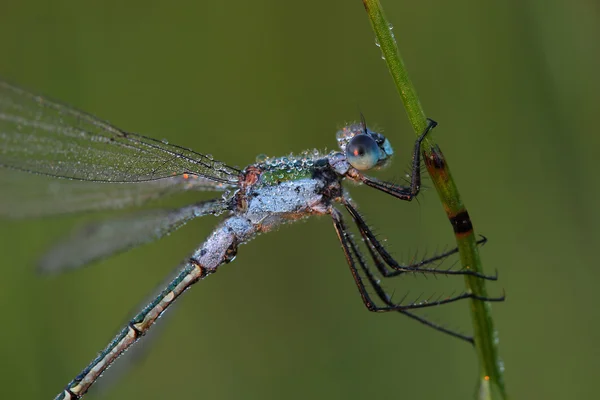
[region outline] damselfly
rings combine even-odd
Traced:
[[[365,121],[348,125],[336,133],[339,150],[325,154],[317,151],[305,152],[295,157],[263,158],[243,169],[234,168],[205,155],[183,147],[124,131],[92,116],[0,81],[0,167],[56,178],[59,201],[50,202],[43,207],[62,207],[65,212],[136,205],[172,192],[202,190],[225,191],[224,196],[170,211],[155,211],[118,220],[108,221],[54,248],[42,261],[43,269],[54,270],[76,267],[166,235],[192,219],[209,214],[225,216],[205,241],[180,266],[175,276],[157,296],[133,318],[95,359],[65,387],[55,399],[80,399],[116,358],[147,332],[161,314],[189,287],[234,259],[239,246],[259,233],[271,231],[280,224],[314,215],[329,215],[354,279],[367,310],[378,312],[398,312],[440,331],[470,342],[472,338],[454,332],[414,314],[413,310],[450,303],[469,298],[484,301],[499,301],[503,298],[480,298],[468,292],[450,297],[396,304],[384,290],[356,241],[349,232],[337,205],[345,208],[356,225],[379,274],[385,278],[408,273],[456,275],[473,275],[483,279],[495,280],[496,276],[487,276],[469,270],[437,269],[435,263],[455,253],[456,249],[406,265],[396,262],[375,236],[342,185],[344,179],[361,183],[406,201],[414,199],[421,189],[421,142],[436,124],[432,119],[414,144],[409,185],[403,186],[381,181],[365,175],[365,171],[377,169],[388,163],[394,151],[387,138],[367,128]],[[71,193],[60,193],[60,186],[65,180],[82,182],[73,197],[86,201],[72,202]],[[365,288],[371,286],[383,305],[377,305]],[[91,182],[106,184],[106,192],[99,191]],[[21,204],[15,212],[28,206]]]

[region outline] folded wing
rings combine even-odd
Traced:
[[[51,176],[97,182],[137,182],[148,181],[186,174],[190,174],[223,184],[236,184],[239,171],[205,155],[192,150],[136,134],[125,132],[95,117],[0,81],[0,166]]]
[[[228,208],[227,203],[219,199],[204,202],[174,210],[155,210],[140,212],[121,218],[86,225],[74,231],[71,236],[58,243],[43,256],[39,263],[40,271],[46,273],[57,273],[65,270],[78,268],[92,262],[155,240],[169,234],[184,225],[192,219],[209,214],[217,215],[225,212]]]

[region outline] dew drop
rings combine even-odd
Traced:
[[[223,171],[224,167],[224,164],[222,162],[216,161],[213,164],[213,169],[217,171]]]

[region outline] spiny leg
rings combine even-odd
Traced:
[[[420,302],[420,303],[413,302],[405,305],[393,303],[374,277],[357,246],[347,230],[341,215],[337,210],[333,209],[331,213],[335,228],[352,274],[364,304],[370,312],[386,312],[395,311],[400,312],[420,322],[437,330],[472,343],[472,338],[456,333],[409,312],[407,310],[430,307],[450,303],[467,298],[471,298],[483,301],[504,301],[504,296],[497,298],[486,298],[467,293],[441,300]],[[385,307],[377,306],[373,301],[368,293],[356,266],[355,257],[379,297],[386,305]],[[376,253],[371,252],[375,263],[381,262]]]
[[[389,271],[384,264],[378,265],[379,272],[385,277],[391,277],[400,275],[406,272],[413,272],[437,274],[452,275],[468,275],[477,277],[488,280],[497,280],[497,275],[490,276],[466,269],[459,270],[428,268],[422,268],[424,266],[443,259],[458,252],[458,248],[453,249],[423,260],[405,265],[399,264],[387,251],[382,244],[378,241],[368,225],[354,206],[346,199],[342,199],[342,202],[352,217],[369,249],[378,253],[385,262],[394,271]],[[478,240],[476,244],[483,244],[488,240],[483,236],[482,239]]]
[[[427,125],[423,133],[416,139],[413,151],[410,186],[402,186],[387,182],[383,182],[363,175],[356,170],[352,170],[349,174],[351,178],[359,181],[369,186],[377,189],[389,194],[402,200],[410,201],[418,195],[421,185],[421,144],[425,137],[433,128],[437,126],[437,122],[427,118]]]
[[[368,280],[378,296],[380,300],[388,306],[392,307],[396,304],[392,302],[391,298],[382,287],[378,280],[373,273],[364,259],[359,249],[352,236],[348,236],[349,243],[352,250]],[[425,318],[405,310],[396,310],[399,312],[423,324],[436,330],[467,342],[474,345],[473,337],[462,334],[449,329],[441,325],[428,320]],[[377,253],[376,254],[370,246],[369,251],[376,266],[380,271],[385,268],[384,263]]]
[[[364,259],[358,247],[350,234],[345,229],[343,220],[340,225],[342,234],[346,236],[347,242],[354,255],[358,261],[361,268],[380,300],[390,307],[394,305],[390,297],[384,290]],[[395,310],[429,327],[441,332],[473,344],[473,338],[451,330],[445,327],[430,321],[420,316],[405,310]],[[381,259],[374,251],[369,248],[370,253],[378,269],[385,268]],[[342,246],[347,259],[353,255],[347,253],[343,243]]]

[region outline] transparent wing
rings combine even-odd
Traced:
[[[97,210],[118,209],[129,207],[139,206],[149,201],[185,191],[223,190],[234,189],[233,185],[225,184],[212,181],[193,175],[172,177],[158,180],[135,183],[105,183],[87,182],[65,179],[56,179],[41,175],[35,175],[11,169],[0,168],[0,216],[11,218],[38,217],[43,216]]]
[[[58,243],[43,256],[39,263],[40,271],[44,273],[56,273],[80,267],[89,263],[155,240],[169,234],[194,218],[210,214],[216,215],[220,214],[228,209],[227,203],[221,199],[204,202],[174,210],[155,210],[136,213],[123,218],[93,223],[76,230],[66,239]]]
[[[90,115],[33,94],[4,82],[0,81],[0,166],[41,174],[80,180],[103,182],[139,182],[171,177],[175,175],[192,174],[217,182],[235,184],[240,171],[215,160],[209,155],[204,155],[182,147],[132,133],[128,133]]]

